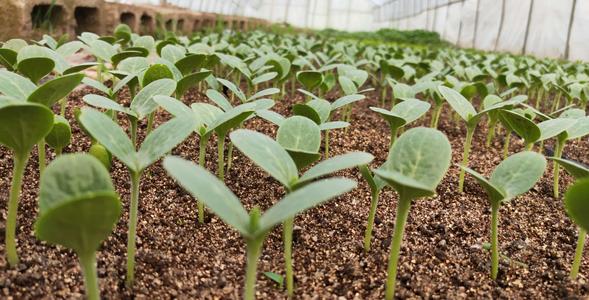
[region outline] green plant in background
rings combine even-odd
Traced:
[[[35,234],[38,239],[74,250],[78,256],[84,279],[86,297],[91,300],[100,300],[100,293],[98,284],[95,253],[104,240],[110,235],[121,214],[121,203],[112,183],[109,173],[98,160],[88,154],[70,154],[62,156],[51,163],[41,178],[39,202],[39,215],[35,224]]]
[[[255,291],[257,264],[262,249],[263,243],[269,231],[279,224],[301,212],[347,192],[354,188],[356,184],[353,180],[342,178],[326,179],[309,184],[287,195],[262,215],[258,207],[252,209],[249,215],[239,200],[223,183],[201,167],[177,157],[167,157],[164,161],[164,166],[168,173],[183,187],[196,198],[203,202],[221,219],[240,233],[245,240],[247,248],[247,260],[244,295],[244,299],[251,300],[255,298]],[[291,167],[289,174],[281,173],[281,175],[296,176],[296,168]]]
[[[426,113],[430,109],[431,105],[427,102],[416,99],[407,98],[403,98],[401,103],[393,107],[390,111],[380,108],[374,107],[370,107],[370,109],[380,114],[387,122],[391,131],[390,148],[393,145],[397,135],[398,130],[404,126],[418,119]]]
[[[486,191],[491,207],[491,279],[497,279],[499,258],[498,239],[499,211],[501,204],[507,203],[512,199],[530,190],[542,176],[546,167],[546,159],[540,154],[528,151],[524,151],[511,156],[499,164],[493,172],[489,180],[480,174],[466,167],[461,166],[461,168],[473,176]]]
[[[575,255],[574,258],[570,273],[570,278],[575,279],[577,278],[582,258],[587,231],[587,225],[588,223],[585,216],[588,210],[587,207],[587,202],[588,188],[575,187],[576,185],[571,186],[565,195],[565,209],[573,221],[579,226],[578,231],[578,237]],[[550,160],[556,161],[572,175],[574,176],[577,182],[586,182],[589,177],[589,168],[576,162],[560,158],[549,157]],[[579,192],[584,190],[584,193]]]
[[[244,129],[235,131],[231,135],[231,140],[241,152],[283,185],[286,189],[287,193],[291,193],[306,185],[312,181],[329,174],[345,169],[367,164],[374,159],[372,155],[362,152],[354,152],[340,155],[324,161],[311,168],[300,177],[298,175],[300,171],[293,159],[280,143],[263,134],[253,131]],[[292,265],[292,233],[294,225],[294,216],[291,218],[287,218],[283,225],[283,235],[286,270],[286,281],[288,296],[292,297],[294,293],[294,287]],[[288,135],[293,136],[298,133],[293,133],[288,133]],[[289,129],[281,128],[283,131]]]
[[[444,86],[440,86],[439,91],[453,109],[466,123],[467,132],[466,135],[466,140],[464,144],[463,157],[461,165],[463,167],[468,167],[469,156],[473,137],[477,126],[483,116],[492,111],[498,109],[516,105],[519,104],[528,98],[524,96],[520,97],[516,97],[510,100],[499,102],[477,113],[477,112],[470,102],[460,93],[453,89]],[[462,168],[459,177],[459,192],[462,193],[463,191],[465,172]]]
[[[137,130],[138,122],[151,115],[158,108],[158,104],[154,102],[153,97],[159,95],[170,95],[176,90],[176,83],[171,79],[159,79],[148,84],[135,95],[131,102],[130,107],[126,107],[110,99],[100,95],[94,94],[88,94],[83,97],[84,102],[92,106],[124,113],[128,117],[130,125],[129,128],[132,144],[134,148],[137,143]]]
[[[139,151],[135,150],[135,146],[125,133],[121,127],[105,114],[90,108],[84,107],[80,116],[80,121],[93,137],[125,165],[128,169],[131,181],[131,189],[127,254],[127,273],[126,282],[127,286],[131,286],[134,279],[135,251],[135,241],[138,212],[140,185],[140,180],[144,170],[187,138],[197,125],[195,119],[178,117],[171,120],[158,127],[147,136],[140,147]]]
[[[52,148],[54,149],[57,156],[61,155],[63,148],[70,144],[71,140],[71,128],[69,122],[64,117],[57,115],[54,119],[54,123],[52,129],[45,138],[46,143]]]
[[[437,186],[449,168],[451,157],[451,145],[444,134],[434,129],[420,127],[410,129],[397,140],[390,150],[387,160],[383,165],[373,172],[397,191],[399,195],[393,238],[391,245],[387,275],[385,299],[394,299],[398,261],[406,222],[412,201],[415,199],[434,195]]]

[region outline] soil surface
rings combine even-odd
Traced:
[[[578,231],[565,214],[561,199],[552,198],[552,170],[551,163],[540,182],[529,192],[501,207],[499,242],[501,253],[512,260],[501,262],[498,281],[490,280],[490,253],[481,246],[489,240],[490,206],[481,187],[467,174],[464,194],[457,193],[459,169],[455,165],[462,160],[462,147],[466,131],[464,125],[456,121],[446,105],[438,128],[450,138],[453,149],[453,165],[438,188],[436,197],[414,201],[406,227],[399,267],[396,296],[400,298],[508,298],[512,299],[581,298],[589,294],[589,254],[585,253],[579,279],[571,282],[568,277]],[[131,290],[124,286],[129,191],[129,175],[124,166],[115,159],[111,175],[124,204],[124,212],[115,230],[98,252],[98,271],[102,296],[107,299],[237,299],[241,298],[245,268],[245,244],[237,233],[209,212],[204,225],[196,221],[196,201],[167,176],[159,161],[146,171],[141,181],[135,283]],[[294,263],[297,299],[383,299],[389,250],[398,196],[391,188],[384,189],[380,197],[371,251],[364,254],[362,243],[370,201],[369,189],[357,170],[348,170],[336,174],[358,180],[359,186],[350,193],[298,216],[295,222]],[[37,241],[32,230],[37,213],[38,181],[37,154],[35,150],[27,168],[18,214],[18,250],[21,261],[17,268],[8,267],[4,255],[0,256],[0,298],[13,299],[53,298],[62,299],[80,298],[84,294],[82,278],[76,256],[69,250]],[[385,122],[368,107],[380,105],[374,91],[367,100],[355,104],[351,128],[331,131],[331,156],[356,150],[369,152],[377,157],[370,167],[377,168],[387,157],[390,133]],[[236,150],[233,154],[233,166],[226,175],[226,183],[248,209],[256,205],[265,210],[282,197],[285,189]],[[283,299],[286,294],[262,272],[284,273],[280,225],[267,237],[258,268],[257,295],[258,299]],[[477,128],[470,157],[472,168],[488,176],[502,159],[504,132],[499,132],[491,147],[485,147],[486,119]],[[64,152],[88,151],[90,142],[73,118],[73,108],[83,106],[82,96],[96,91],[82,87],[71,95],[66,116],[73,125],[73,143]],[[12,170],[12,157],[8,149],[0,147],[0,236],[4,237],[6,206]],[[567,143],[565,156],[589,164],[589,141],[585,139]],[[195,133],[171,153],[197,162],[199,137]],[[292,97],[280,96],[273,110],[289,116],[292,105],[304,101],[301,95]],[[261,119],[251,119],[244,127],[274,136],[277,127]],[[213,137],[207,147],[207,169],[216,172],[216,141]],[[187,103],[207,100],[201,92],[193,90],[183,99]],[[523,143],[515,136],[511,138],[510,153],[522,150]],[[572,178],[562,170],[561,185],[563,191],[572,182]],[[156,117],[156,124],[161,124],[171,117],[161,110]],[[409,126],[429,126],[430,115]],[[124,92],[119,101],[129,103],[128,94]],[[4,239],[0,238],[0,253],[4,253]],[[142,123],[140,141],[147,126]],[[127,126],[123,116],[119,115],[119,122]],[[55,157],[48,148],[49,160]]]

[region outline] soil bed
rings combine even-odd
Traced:
[[[510,264],[502,262],[497,282],[489,278],[490,254],[480,246],[489,239],[490,208],[485,194],[472,177],[467,176],[464,195],[457,193],[459,169],[453,165],[439,187],[435,197],[414,202],[408,219],[399,267],[397,296],[403,298],[522,298],[526,299],[583,297],[588,294],[589,254],[585,254],[578,281],[569,281],[568,276],[577,237],[576,229],[564,213],[562,201],[552,198],[552,169],[550,164],[544,177],[530,192],[502,207],[499,228],[500,252],[518,262]],[[123,215],[115,230],[98,253],[98,270],[103,297],[109,299],[241,299],[244,276],[245,244],[236,232],[208,212],[205,225],[196,223],[196,201],[169,178],[159,162],[149,169],[142,179],[139,213],[136,281],[133,290],[125,289],[124,282],[129,191],[128,174],[124,165],[115,160],[111,174],[125,207]],[[338,174],[359,180],[359,187],[346,195],[296,217],[294,252],[297,299],[382,299],[397,199],[396,193],[388,188],[381,194],[371,252],[365,255],[362,245],[370,198],[369,189],[356,169]],[[0,256],[0,297],[23,299],[47,297],[63,299],[78,298],[83,295],[83,283],[75,256],[71,251],[41,243],[34,237],[33,226],[37,213],[37,156],[36,150],[27,168],[18,215],[18,246],[21,262],[17,268],[8,268],[4,255]],[[380,106],[374,92],[367,100],[356,104],[351,127],[345,135],[343,130],[331,131],[331,156],[355,150],[371,152],[377,158],[371,167],[378,167],[387,157],[389,141],[389,128],[369,106]],[[249,209],[255,205],[265,209],[282,197],[284,189],[236,150],[232,168],[226,175],[226,183]],[[261,272],[283,273],[281,230],[279,226],[269,235],[260,260],[257,291],[258,299],[283,299],[285,294]],[[481,122],[474,139],[470,166],[488,176],[502,158],[503,134],[499,133],[490,149],[485,147],[486,126]],[[4,237],[7,199],[11,176],[12,157],[6,148],[0,148],[0,236]],[[73,127],[73,143],[64,152],[88,151],[91,142],[79,129],[73,117],[73,107],[83,106],[81,96],[94,91],[84,87],[70,95],[67,116]],[[465,127],[455,122],[446,105],[438,128],[450,138],[453,149],[453,164],[461,162]],[[565,156],[589,164],[589,143],[586,139],[567,143]],[[195,134],[171,152],[197,162],[198,138]],[[274,136],[277,128],[261,119],[254,119],[245,124],[247,128]],[[299,96],[278,100],[274,110],[289,116],[292,105],[304,100]],[[207,149],[207,168],[213,172],[216,168],[216,140],[212,138]],[[207,101],[201,93],[192,90],[184,102]],[[522,150],[524,144],[512,137],[511,153]],[[563,191],[573,180],[563,170],[561,185]],[[157,125],[171,117],[161,111],[156,118]],[[428,116],[412,126],[429,126]],[[0,244],[0,253],[4,253],[3,237]],[[124,93],[122,102],[128,102],[128,95]]]

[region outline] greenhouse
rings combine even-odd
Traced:
[[[0,299],[274,299],[575,299],[589,297],[589,255],[585,249],[589,218],[589,2],[571,0],[0,0],[0,129],[0,266]]]

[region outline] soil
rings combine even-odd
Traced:
[[[561,199],[552,198],[552,168],[550,164],[543,178],[531,191],[501,207],[499,242],[501,253],[511,259],[511,264],[503,260],[497,281],[490,280],[490,254],[480,246],[489,240],[490,206],[484,192],[472,177],[467,176],[464,194],[457,193],[459,168],[453,165],[437,189],[437,196],[414,201],[407,223],[401,254],[396,296],[400,298],[509,298],[513,299],[580,298],[589,295],[589,254],[585,253],[579,279],[571,282],[568,277],[578,231],[565,214]],[[112,170],[112,177],[124,204],[124,212],[113,233],[98,251],[98,271],[102,296],[107,299],[240,299],[242,292],[245,267],[245,244],[237,233],[209,212],[204,225],[196,222],[196,201],[169,178],[158,161],[142,177],[138,226],[136,280],[132,289],[127,289],[124,284],[129,191],[129,176],[124,166],[115,160]],[[355,190],[326,204],[299,215],[295,221],[294,264],[297,299],[383,299],[390,243],[394,225],[397,195],[392,189],[385,189],[380,197],[371,252],[364,253],[362,243],[370,199],[369,189],[357,170],[348,170],[336,174],[358,180],[359,186]],[[22,262],[15,268],[9,268],[3,254],[0,258],[0,298],[13,299],[51,298],[60,299],[81,298],[84,293],[83,282],[75,254],[69,250],[37,241],[32,230],[37,213],[38,179],[37,153],[35,149],[27,168],[18,214],[18,251]],[[389,142],[389,131],[385,122],[368,108],[379,105],[375,92],[354,107],[352,125],[345,134],[343,129],[331,131],[331,155],[357,150],[372,153],[376,158],[371,167],[376,168],[386,159]],[[281,198],[285,192],[281,186],[236,150],[231,170],[226,174],[226,183],[248,209],[256,205],[265,210]],[[262,272],[284,273],[281,233],[279,226],[267,237],[258,268],[257,295],[258,299],[283,299],[286,294]],[[472,168],[488,176],[501,161],[504,135],[500,132],[490,147],[485,147],[486,121],[477,128],[470,159]],[[96,91],[82,87],[70,96],[67,114],[73,128],[73,143],[63,151],[69,153],[89,150],[90,142],[73,119],[73,108],[83,106],[82,96]],[[450,138],[453,149],[453,164],[461,162],[465,127],[454,119],[446,106],[438,128]],[[0,223],[0,236],[4,236],[7,200],[13,160],[7,148],[0,148]],[[565,156],[589,164],[589,140],[585,139],[567,143]],[[193,135],[171,152],[196,162],[198,153],[198,137]],[[293,104],[303,101],[302,96],[286,96],[277,101],[274,111],[288,115]],[[261,119],[252,119],[244,127],[274,136],[277,128]],[[207,167],[214,173],[216,168],[216,141],[213,137],[207,147]],[[207,101],[202,93],[193,90],[185,97],[184,102]],[[514,136],[509,153],[520,151],[524,145]],[[563,170],[560,184],[563,191],[573,180]],[[160,124],[170,118],[166,112],[159,112],[155,124]],[[410,126],[429,126],[428,115]],[[123,103],[130,101],[126,92],[120,97]],[[0,243],[0,253],[4,252],[4,239]],[[141,135],[146,127],[144,123],[140,129]],[[49,149],[49,160],[55,156]]]

